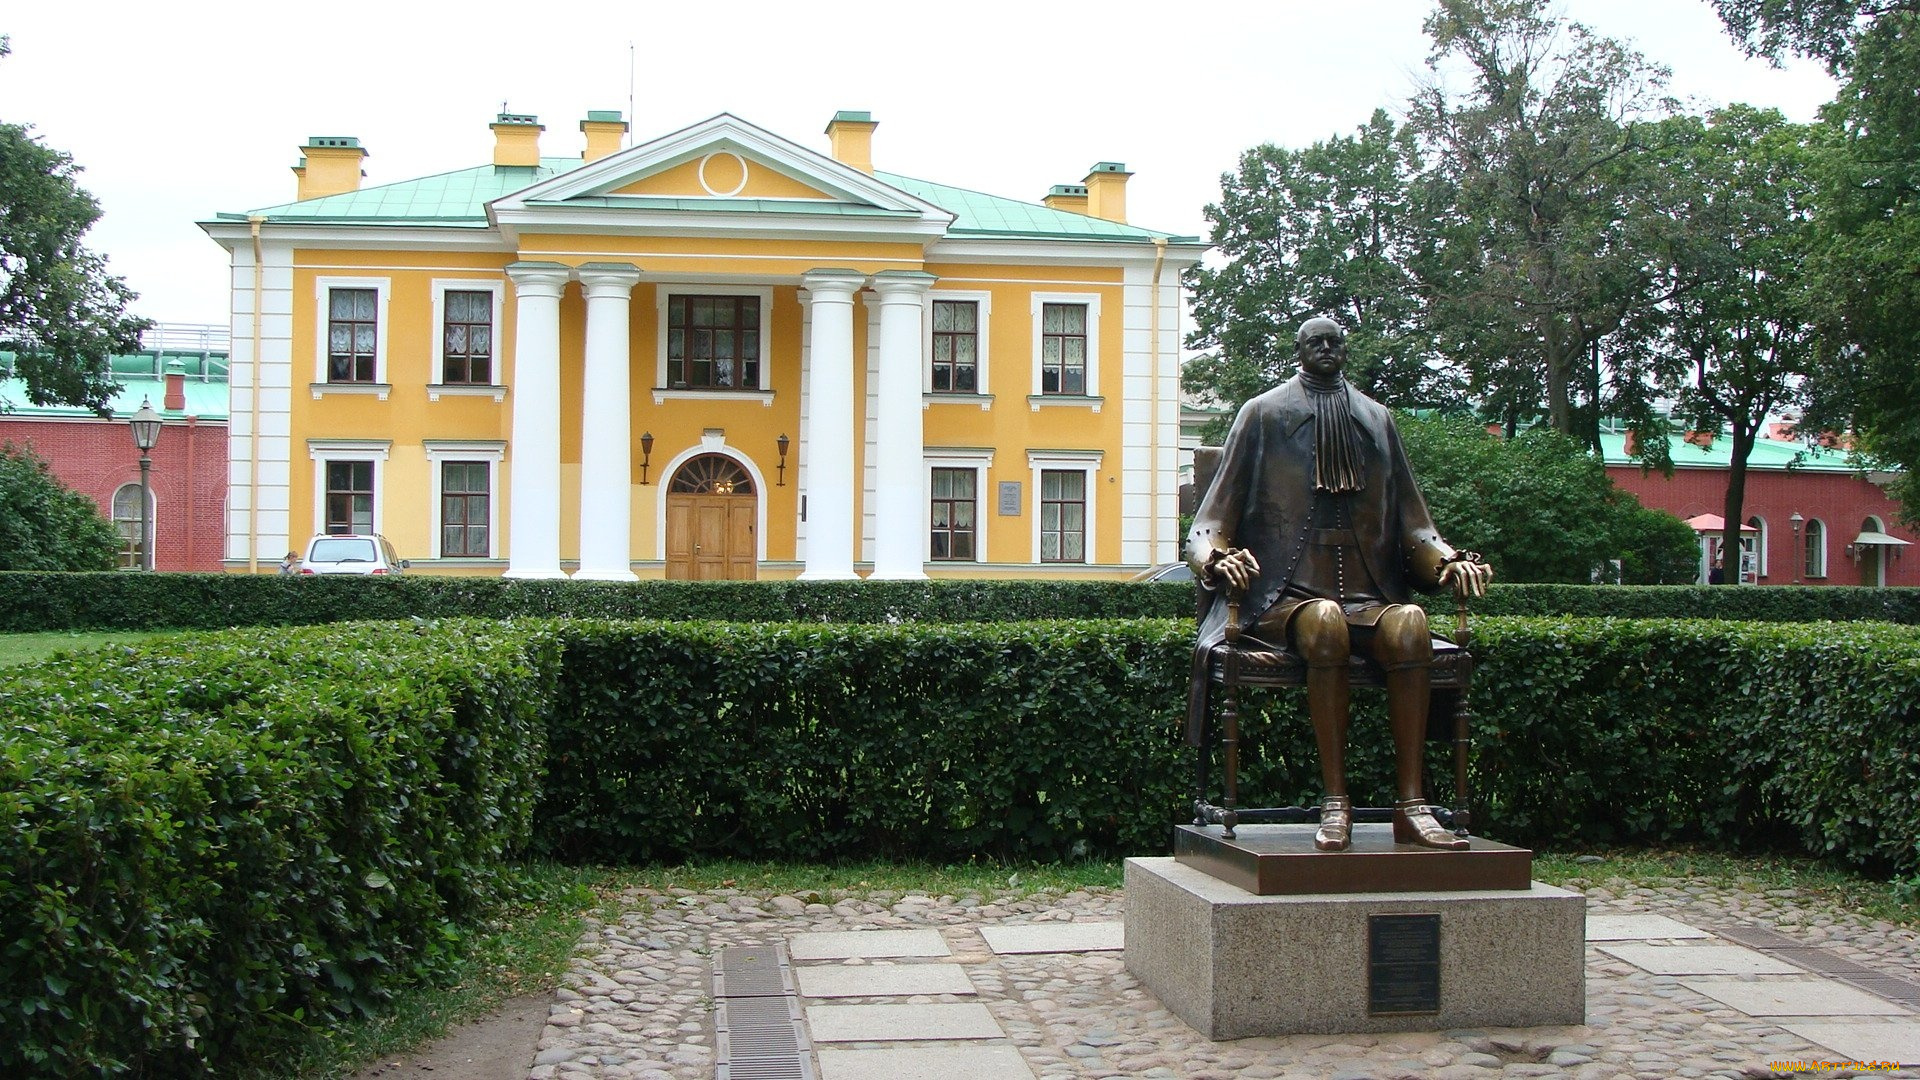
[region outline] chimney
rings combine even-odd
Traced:
[[[179,411],[185,408],[184,384],[185,378],[185,368],[181,360],[174,358],[165,364],[163,409],[167,411]]]
[[[629,127],[618,110],[590,110],[585,120],[580,123],[580,130],[586,135],[586,147],[582,154],[583,161],[591,162],[618,152]]]
[[[1638,434],[1635,430],[1629,429],[1624,433],[1623,450],[1626,455],[1631,457],[1637,454],[1639,450]]]
[[[540,164],[539,137],[544,128],[539,124],[537,116],[502,112],[490,126],[496,137],[493,161],[494,166],[513,166],[536,167]]]
[[[1050,208],[1084,215],[1088,213],[1089,190],[1086,185],[1077,184],[1054,185],[1043,199],[1043,204]]]
[[[361,163],[368,154],[354,137],[317,137],[311,137],[301,149],[303,157],[293,170],[298,180],[296,200],[304,200],[358,190],[363,176]]]
[[[1127,180],[1131,175],[1123,164],[1116,162],[1099,162],[1094,164],[1084,183],[1088,193],[1088,212],[1091,216],[1119,223],[1126,222],[1125,191]]]
[[[874,171],[872,159],[872,134],[878,123],[872,120],[869,111],[837,111],[825,130],[830,139],[830,155],[837,161],[871,175]]]

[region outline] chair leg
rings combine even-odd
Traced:
[[[1194,814],[1193,824],[1197,827],[1204,827],[1207,823],[1204,811],[1207,793],[1210,765],[1210,753],[1213,734],[1211,719],[1212,703],[1209,696],[1206,713],[1202,716],[1198,745],[1195,751],[1196,761],[1193,804]]]
[[[1225,764],[1223,822],[1225,839],[1234,839],[1237,822],[1237,775],[1239,759],[1238,658],[1237,649],[1230,647],[1225,650],[1225,666],[1223,719],[1225,730],[1223,745]]]
[[[1471,713],[1467,703],[1467,692],[1463,689],[1452,695],[1454,769],[1453,802],[1452,806],[1454,831],[1462,837],[1468,835],[1471,825],[1470,795],[1468,785]]]

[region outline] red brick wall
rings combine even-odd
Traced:
[[[220,571],[222,567],[223,524],[227,481],[227,423],[168,418],[150,455],[155,529],[154,556],[156,570]],[[0,441],[31,446],[64,484],[94,499],[110,519],[112,494],[121,484],[140,482],[139,456],[125,420],[55,419],[0,416]]]
[[[1920,536],[1898,524],[1895,505],[1878,486],[1852,473],[1748,471],[1741,515],[1742,522],[1759,515],[1766,523],[1766,575],[1759,584],[1795,584],[1802,564],[1789,519],[1796,511],[1805,519],[1822,521],[1828,529],[1827,577],[1797,583],[1819,585],[1849,585],[1870,584],[1861,580],[1861,568],[1847,558],[1845,548],[1861,530],[1863,519],[1876,516],[1889,535],[1915,542],[1898,556],[1885,555],[1887,586],[1920,586]],[[1703,513],[1724,514],[1727,472],[1719,469],[1676,469],[1670,480],[1656,472],[1643,475],[1637,466],[1610,466],[1607,470],[1617,486],[1636,495],[1647,506],[1666,510],[1684,519]]]

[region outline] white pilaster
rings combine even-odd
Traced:
[[[866,275],[847,269],[818,269],[803,274],[803,282],[811,295],[809,395],[810,424],[802,459],[809,463],[806,492],[809,508],[803,580],[849,579],[853,577],[854,493],[857,481],[854,471],[853,335],[853,295],[865,284]]]
[[[875,276],[873,287],[879,298],[879,384],[877,397],[876,528],[873,579],[925,579],[924,563],[928,541],[922,395],[923,367],[921,326],[926,295],[935,278],[930,274],[914,271],[883,271]]]
[[[637,267],[626,263],[587,263],[577,269],[586,299],[586,316],[580,522],[580,563],[574,577],[589,580],[630,581],[638,579],[631,569],[632,438],[630,412],[630,294],[641,275]]]
[[[509,474],[508,578],[563,579],[559,563],[560,449],[559,300],[571,274],[567,267],[558,263],[516,262],[505,268],[515,287],[516,317],[512,394],[511,460]]]

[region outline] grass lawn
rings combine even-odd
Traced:
[[[44,659],[58,652],[81,651],[114,644],[132,644],[159,636],[156,632],[132,631],[53,631],[34,633],[0,634],[0,667],[14,666]]]

